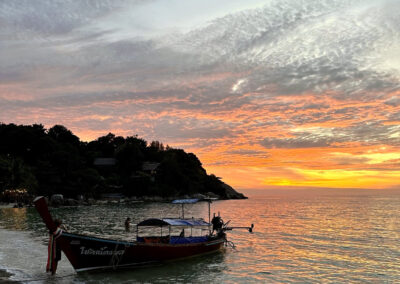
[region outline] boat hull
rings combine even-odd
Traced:
[[[214,238],[204,242],[198,243],[176,244],[154,243],[128,242],[109,240],[64,232],[58,239],[57,242],[61,249],[77,272],[102,269],[117,269],[126,267],[146,265],[174,260],[201,255],[218,251],[223,247],[224,242],[224,238]]]

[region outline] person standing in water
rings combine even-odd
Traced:
[[[130,223],[131,219],[128,217],[125,221],[125,231],[128,232],[130,231]]]

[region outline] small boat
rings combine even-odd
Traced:
[[[184,219],[184,204],[197,202],[197,199],[190,199],[176,200],[172,203],[178,204],[182,204],[182,218],[148,219],[141,222],[136,225],[136,241],[122,241],[95,237],[91,236],[72,233],[58,229],[49,211],[45,198],[41,196],[35,199],[34,202],[36,208],[50,232],[57,232],[56,246],[64,252],[76,272],[107,269],[117,269],[129,267],[148,265],[195,256],[211,253],[218,251],[222,248],[227,241],[225,231],[237,228],[245,228],[252,232],[253,226],[249,227],[229,227],[223,223],[221,217],[214,214],[214,218],[210,221],[210,207],[211,199],[207,199],[209,206],[209,223],[202,219],[188,218]],[[175,228],[193,230],[193,228],[198,228],[209,231],[206,235],[194,236],[174,235]],[[160,228],[161,234],[156,236],[152,235],[140,236],[139,232],[141,228]],[[163,235],[167,227],[168,233]]]

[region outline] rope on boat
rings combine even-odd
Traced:
[[[115,249],[114,248],[113,254],[110,261],[110,265],[111,263],[114,271],[115,270],[117,269],[122,258],[125,253],[127,247],[129,247],[129,245],[124,244],[124,253],[120,254],[116,253],[118,248],[119,244],[116,244]]]
[[[225,240],[225,245],[226,247],[229,246],[233,249],[237,249],[236,248],[235,244],[231,241]]]
[[[113,254],[111,258],[111,261],[110,261],[112,265],[114,271],[115,270],[119,267],[118,266],[120,261],[122,257],[123,256],[118,256],[117,252],[116,254],[119,244],[117,243],[113,252]]]

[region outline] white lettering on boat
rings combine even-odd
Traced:
[[[87,249],[86,247],[82,246],[80,248],[80,254],[83,255],[97,255],[104,256],[123,255],[125,251],[126,250],[107,250],[107,247],[103,247],[97,250],[96,250],[89,248]]]

